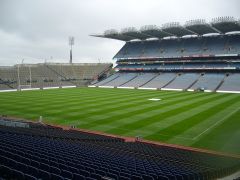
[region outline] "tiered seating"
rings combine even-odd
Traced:
[[[176,74],[174,73],[163,73],[159,75],[153,79],[149,82],[142,86],[142,87],[147,88],[161,88],[168,84],[171,81],[176,77]]]
[[[56,87],[61,85],[61,82],[59,81],[61,78],[61,77],[52,71],[43,64],[39,64],[41,65],[31,65],[31,69],[32,81],[32,87],[36,88],[47,87]],[[28,73],[28,80],[30,75]]]
[[[114,74],[101,81],[94,84],[96,86],[101,86],[105,85],[105,84],[110,82],[119,77],[121,75],[117,73]]]
[[[32,125],[28,126],[21,125],[23,126],[22,127],[19,126],[9,126],[10,123],[7,123],[9,124],[5,124],[9,127],[7,128],[4,126],[0,126],[0,130],[3,132],[7,132],[22,135],[26,135],[33,136],[31,135],[37,136],[51,138],[63,139],[72,140],[91,141],[112,141],[116,142],[118,141],[122,141],[122,139],[120,139],[104,136],[91,134],[89,133],[81,132],[74,130],[62,130],[62,128],[57,128],[49,126],[41,126],[43,125],[33,127]],[[25,126],[28,127],[30,128],[21,128],[23,127],[25,127]]]
[[[8,89],[15,88],[17,87],[17,83],[16,79],[17,75],[15,71],[14,71],[12,67],[0,67],[0,89],[4,89],[2,90]]]
[[[121,86],[124,87],[139,87],[146,83],[152,79],[156,76],[156,74],[150,73],[147,74],[143,73],[141,74],[140,74],[135,78]]]
[[[226,77],[223,83],[219,89],[219,90],[226,91],[240,91],[240,74],[231,74],[227,77]]]
[[[123,33],[124,37],[126,34],[130,37],[135,33],[138,40],[134,40],[130,38],[120,50],[114,57],[117,65],[115,69],[118,73],[118,78],[114,79],[105,79],[102,83],[98,82],[96,86],[102,85],[107,86],[130,87],[139,88],[137,87],[146,88],[172,90],[203,90],[208,92],[221,90],[221,87],[230,91],[236,91],[240,92],[238,82],[233,78],[229,77],[225,79],[225,74],[239,74],[240,70],[240,36],[238,33],[220,34],[209,33],[198,36],[179,35],[176,29],[170,33],[176,34],[176,37],[167,37],[161,38],[157,29],[143,26],[143,30],[139,32]],[[142,75],[129,79],[125,75],[134,73]],[[115,39],[115,35],[106,37]],[[151,79],[152,74],[156,74],[156,77]],[[145,37],[140,37],[142,32]],[[182,74],[177,76],[176,74]],[[231,83],[237,84],[235,85],[229,83]],[[229,88],[226,87],[228,84]]]
[[[9,89],[9,85],[8,87],[5,83],[1,83],[0,81],[0,88],[1,90],[5,90]]]
[[[195,38],[190,38],[186,39],[183,39],[183,43],[181,48],[179,49],[180,53],[182,49],[183,56],[191,55],[195,55],[200,53],[202,49],[202,45],[204,42],[204,40],[203,39]]]
[[[200,89],[209,90],[213,91],[216,90],[216,89],[223,79],[224,79],[225,75],[223,74],[207,73],[209,74],[205,74],[199,78],[199,80],[190,88],[195,90]]]
[[[88,180],[97,179],[117,179],[121,180],[132,179],[167,179],[213,179],[225,176],[235,172],[240,168],[240,160],[233,158],[173,148],[169,147],[152,145],[141,142],[123,142],[122,139],[87,133],[72,130],[68,131],[53,127],[30,123],[28,128],[12,127],[0,126],[0,178],[9,179],[80,179]]]
[[[17,89],[19,83],[21,86],[28,87],[37,88],[50,87],[71,86],[75,85],[77,86],[81,86],[89,84],[92,80],[96,78],[110,69],[112,65],[107,63],[105,64],[26,64],[16,65],[12,67],[0,67],[0,90],[7,89]]]
[[[143,42],[144,41],[134,42],[127,42],[123,47],[116,55],[114,58],[132,58],[147,57],[145,58],[152,57],[162,57],[166,58],[177,57],[209,54],[213,55],[218,54],[223,54],[240,53],[240,47],[239,42],[240,38],[239,34],[234,36],[217,36],[207,37],[183,39],[164,39],[160,41],[155,40]]]
[[[229,38],[229,42],[227,43],[227,47],[225,47],[229,50],[231,51],[229,52],[235,53],[240,51],[239,40],[239,38],[235,38],[234,36],[230,36]]]
[[[223,91],[240,91],[240,82],[239,84],[240,75],[236,73],[237,74],[231,74],[225,78],[226,75],[222,73],[207,73],[203,74],[199,73],[159,73],[161,74],[155,73],[117,73],[101,81],[94,84],[96,86],[110,86],[119,87],[150,88],[178,89],[185,90],[189,89],[196,90],[207,90],[214,91],[218,90]]]
[[[158,47],[159,45],[157,44],[161,43],[159,41],[155,41],[154,43],[150,41],[146,41],[144,45],[144,51],[143,49],[144,53],[141,55],[145,57],[150,57],[155,56],[156,53],[160,53],[160,51]]]
[[[120,86],[126,83],[136,77],[138,75],[135,73],[121,73],[121,76],[120,76],[115,79],[111,81],[106,83],[106,84],[103,85],[105,86]]]
[[[188,73],[186,74],[179,74],[176,78],[175,80],[165,87],[165,88],[176,89],[186,89],[192,84],[196,81],[199,76],[199,74],[195,73]]]

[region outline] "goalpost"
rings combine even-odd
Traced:
[[[29,71],[29,85],[27,81],[25,82],[27,84],[24,84],[24,81],[23,83],[23,85],[21,81],[20,70],[20,65],[19,63],[17,69],[18,83],[18,90],[21,91],[23,89],[31,89],[32,87],[32,83],[31,85],[32,82],[32,78],[31,67],[30,65],[28,69]],[[23,65],[22,67],[24,67]]]

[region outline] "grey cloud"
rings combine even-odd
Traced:
[[[89,36],[89,34],[96,33],[102,33],[104,30],[113,28],[120,30],[125,27],[132,26],[139,28],[143,25],[152,24],[161,25],[168,22],[175,21],[184,22],[191,19],[202,18],[210,21],[212,17],[225,16],[233,16],[239,19],[240,15],[238,8],[240,5],[240,0],[200,0],[196,1],[192,0],[170,0],[166,1],[162,0],[20,0],[0,0],[0,65],[5,65],[19,63],[21,59],[26,58],[25,62],[32,63],[42,62],[52,56],[52,61],[67,62],[68,56],[68,36],[71,35],[75,36],[76,42],[74,49],[74,58],[75,62],[98,62],[99,57],[103,61],[113,62],[111,59],[124,43],[119,41],[95,38]]]

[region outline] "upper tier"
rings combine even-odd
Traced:
[[[228,56],[240,56],[240,34],[234,35],[222,35],[203,37],[190,38],[168,39],[157,40],[135,41],[126,42],[126,43],[114,57],[114,59],[130,59],[165,58],[170,58],[193,57]]]

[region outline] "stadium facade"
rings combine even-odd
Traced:
[[[144,26],[138,30],[134,27],[126,28],[119,32],[115,30],[108,30],[102,35],[92,35],[96,37],[109,38],[127,42],[114,57],[117,64],[115,68],[118,72],[104,80],[94,84],[94,86],[103,87],[135,88],[146,89],[179,90],[185,90],[192,91],[201,90],[213,92],[240,92],[240,22],[231,17],[221,17],[213,19],[211,23],[207,23],[205,20],[200,19],[188,21],[183,27],[178,22],[165,24],[160,28],[154,25]]]

